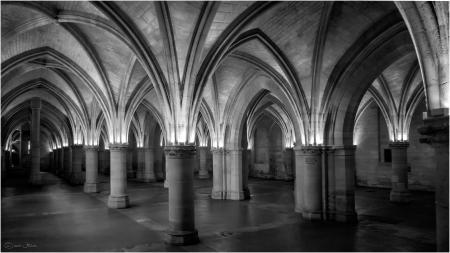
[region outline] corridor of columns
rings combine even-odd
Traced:
[[[2,251],[448,251],[448,2],[197,2],[119,1],[17,2],[1,1],[2,38],[1,107]]]

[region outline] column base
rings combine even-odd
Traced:
[[[320,212],[308,212],[302,211],[302,218],[305,220],[314,221],[318,220],[322,220],[322,213]]]
[[[225,195],[226,196],[224,192],[220,191],[215,191],[213,190],[211,194],[211,198],[214,199],[221,200],[225,199]]]
[[[70,176],[70,180],[69,180],[71,184],[76,185],[82,185],[84,183],[83,174],[81,173],[74,173]]]
[[[411,202],[411,195],[409,191],[395,191],[391,190],[390,195],[390,200],[391,202],[400,203],[407,203]]]
[[[100,185],[97,183],[85,183],[84,186],[84,192],[89,193],[95,193],[99,192],[98,186]]]
[[[108,199],[108,207],[111,208],[119,209],[121,208],[125,208],[129,207],[129,198],[127,195],[123,196],[112,196],[110,195]]]
[[[195,231],[171,231],[167,232],[165,239],[166,244],[177,245],[190,245],[195,244],[199,242],[199,239],[197,230],[193,230]]]
[[[245,192],[243,191],[235,192],[237,191],[230,191],[226,193],[227,199],[234,200],[243,200],[247,199],[245,197]]]
[[[200,179],[206,179],[210,178],[210,176],[208,172],[207,171],[205,172],[199,172],[198,177]]]

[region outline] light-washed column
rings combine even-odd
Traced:
[[[125,144],[110,144],[110,169],[111,167],[110,176],[110,195],[108,201],[108,207],[113,208],[127,208],[129,205],[129,198],[127,192],[127,171],[126,164],[127,150],[128,146]]]
[[[227,198],[225,193],[226,191],[223,178],[224,171],[223,170],[224,156],[224,152],[223,148],[214,148],[212,149],[213,161],[213,182],[212,193],[211,195],[212,199],[223,199]]]
[[[90,193],[94,193],[99,191],[98,174],[98,147],[96,146],[85,146],[86,172],[86,178],[84,186],[84,192]]]
[[[421,134],[426,136],[425,138],[421,138],[420,141],[431,145],[434,149],[436,165],[435,176],[435,198],[436,220],[436,231],[437,251],[444,252],[449,252],[449,205],[449,136],[449,122],[448,109],[445,116],[435,116],[424,119],[424,126],[418,129]]]
[[[243,200],[249,198],[249,191],[246,195],[244,189],[249,187],[244,185],[244,179],[243,162],[243,149],[231,149],[227,150],[229,157],[230,165],[229,167],[227,163],[227,175],[226,173],[227,181],[227,190],[226,194],[228,199],[235,200]]]
[[[169,230],[167,235],[166,242],[176,245],[184,245],[198,243],[199,240],[197,231],[195,227],[193,178],[193,172],[195,164],[196,146],[165,146],[166,162],[166,171],[168,176],[169,192]]]
[[[295,159],[295,163],[294,163],[296,174],[294,190],[294,196],[295,212],[300,213],[302,213],[303,209],[303,195],[302,191],[303,187],[303,164],[304,162],[302,154],[302,147],[297,145],[294,149]]]
[[[322,147],[318,146],[305,146],[300,149],[300,154],[302,162],[301,166],[302,171],[299,180],[302,180],[302,185],[301,192],[296,194],[302,194],[303,204],[303,208],[301,212],[304,219],[311,220],[320,220],[323,218],[322,207],[322,175],[321,162]]]
[[[392,173],[391,178],[392,188],[390,194],[390,201],[393,202],[406,203],[411,201],[411,197],[410,193],[408,189],[408,173],[407,154],[408,142],[392,142],[388,145],[391,149],[392,155],[392,160],[391,164],[392,168]]]

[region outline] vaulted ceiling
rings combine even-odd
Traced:
[[[169,138],[177,131],[177,126],[184,124],[195,133],[198,113],[202,114],[211,135],[224,135],[226,128],[219,125],[230,125],[227,119],[240,104],[252,99],[263,89],[273,96],[267,110],[278,110],[285,126],[290,126],[299,140],[305,143],[309,134],[325,112],[326,95],[333,85],[335,71],[346,67],[346,61],[375,40],[388,28],[399,27],[398,32],[408,32],[393,2],[169,2],[124,1],[118,2],[1,2],[2,40],[2,116],[28,98],[39,96],[79,123],[86,132],[103,127],[109,132],[110,141],[124,141],[120,135],[127,134],[135,112],[142,103],[146,103]],[[373,81],[372,90],[397,109],[411,97],[416,87],[422,85],[415,52],[410,49],[398,59],[393,59],[390,65]],[[99,116],[104,118],[104,126],[97,127]],[[413,44],[409,39],[404,44]],[[245,86],[254,87],[246,91]]]

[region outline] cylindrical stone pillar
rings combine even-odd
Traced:
[[[420,141],[431,145],[434,149],[436,163],[435,178],[435,200],[436,222],[436,233],[437,251],[442,252],[449,252],[449,115],[443,115],[442,116],[430,117],[424,119],[424,126],[419,128],[418,130],[422,135],[426,135],[426,138],[421,138]]]
[[[213,182],[212,193],[211,195],[212,199],[225,199],[226,197],[223,181],[223,168],[224,156],[224,152],[223,148],[214,148],[212,149],[213,159]]]
[[[303,203],[302,218],[309,220],[322,220],[322,182],[321,159],[322,147],[314,146],[306,146],[301,149],[301,156],[303,156],[303,170],[302,185]]]
[[[395,202],[406,203],[411,201],[411,197],[408,188],[408,173],[407,154],[408,142],[392,142],[388,145],[391,149],[392,155],[392,160],[391,164],[392,168],[392,173],[391,177],[392,187],[390,194],[390,201]]]
[[[156,180],[156,178],[154,168],[154,149],[152,148],[145,148],[144,151],[144,162],[143,181],[146,182],[155,182]]]
[[[300,213],[302,213],[303,209],[303,191],[302,193],[303,187],[303,165],[304,163],[302,154],[302,150],[301,146],[297,146],[294,150],[295,156],[295,163],[294,163],[296,174],[294,190],[294,196],[295,212]]]
[[[129,205],[129,198],[127,192],[127,174],[126,161],[128,145],[124,144],[110,144],[110,195],[108,201],[108,207],[113,208],[127,208]]]
[[[207,167],[207,157],[208,147],[198,147],[199,157],[199,169],[198,176],[200,179],[204,179],[209,178],[209,173]]]
[[[199,241],[198,237],[198,233],[195,227],[194,202],[193,177],[193,171],[195,164],[196,146],[165,146],[166,162],[166,170],[169,187],[169,229],[166,240],[168,243],[176,245],[184,245],[197,243]]]
[[[145,159],[144,148],[137,148],[137,166],[136,175],[136,179],[140,181],[143,181],[145,165]]]
[[[98,147],[96,146],[85,146],[86,172],[86,178],[84,186],[84,192],[90,193],[97,192],[99,191],[98,176]]]
[[[243,185],[248,181],[246,180],[244,181],[245,172],[243,168],[243,149],[231,149],[227,150],[229,155],[230,161],[230,166],[226,169],[229,169],[229,174],[227,173],[227,190],[226,194],[228,199],[235,200],[242,200],[247,199],[250,197],[249,191],[245,192],[244,189],[248,189],[247,185]]]
[[[84,183],[83,174],[82,175],[83,151],[83,146],[81,145],[73,145],[72,148],[72,170],[70,176],[70,183],[74,185],[80,185]]]
[[[31,108],[32,112],[31,119],[31,168],[29,182],[34,185],[38,185],[41,184],[40,163],[40,118],[41,100],[38,98],[33,98],[31,101]]]

